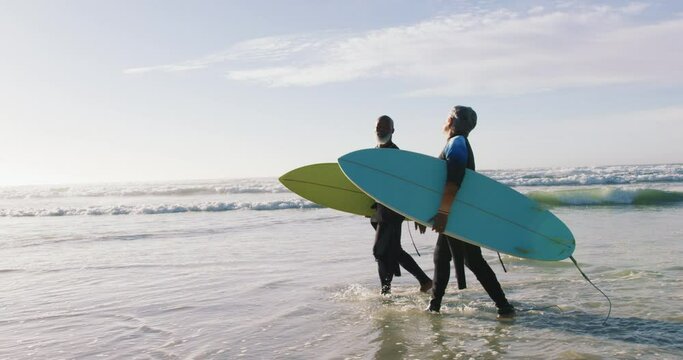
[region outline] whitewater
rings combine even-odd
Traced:
[[[285,187],[272,178],[254,179],[114,184],[0,187],[0,217],[91,215],[148,215],[189,212],[216,212],[238,210],[269,210],[317,208],[317,205],[292,195]],[[551,206],[574,205],[656,205],[683,201],[681,186],[683,182],[683,165],[618,166],[583,168],[506,170],[490,170],[481,172],[502,183],[515,188],[540,203]],[[266,196],[280,194],[287,196]]]
[[[683,267],[680,260],[683,248],[683,164],[666,164],[567,168],[492,170],[481,172],[512,187],[549,208],[570,227],[576,238],[576,259],[589,276],[613,301],[612,317],[603,325],[608,309],[607,301],[582,278],[570,262],[538,262],[502,255],[508,273],[503,271],[495,252],[483,250],[511,301],[521,312],[512,324],[495,321],[495,308],[471,273],[468,290],[448,286],[442,315],[424,313],[429,297],[418,292],[417,282],[407,273],[395,280],[391,297],[380,296],[372,249],[373,233],[367,219],[320,207],[293,194],[272,178],[0,187],[0,332],[0,359],[181,358],[216,359],[326,359],[561,358],[675,359],[683,357]],[[419,235],[404,225],[402,245],[429,275],[434,271],[431,256],[437,234]],[[421,255],[417,257],[411,238]]]

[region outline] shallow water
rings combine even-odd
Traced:
[[[583,279],[571,262],[541,262],[502,256],[508,271],[504,273],[494,252],[483,251],[519,314],[514,322],[495,321],[495,307],[470,272],[466,291],[449,285],[441,314],[425,313],[429,297],[418,292],[418,282],[407,273],[394,280],[392,296],[380,296],[375,264],[371,253],[373,234],[367,219],[324,209],[241,208],[230,211],[171,212],[151,214],[0,217],[0,288],[0,359],[182,358],[247,359],[445,359],[551,358],[566,359],[675,359],[683,357],[683,285],[681,205],[659,206],[577,206],[553,208],[553,212],[570,226],[578,242],[575,256],[583,270],[613,300],[612,314],[604,326],[608,302]],[[230,195],[193,194],[191,200],[186,196],[78,199],[67,199],[74,207],[183,202],[236,201],[267,204],[297,199],[293,194],[278,191]],[[422,257],[413,256],[429,275],[433,270],[431,257],[436,234],[419,235],[411,231]],[[410,254],[415,254],[404,224],[403,246]],[[36,198],[31,208],[50,208]]]

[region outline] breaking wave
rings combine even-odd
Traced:
[[[631,189],[609,188],[590,188],[588,189],[574,189],[551,191],[533,191],[526,194],[530,198],[540,203],[553,206],[599,206],[622,205],[671,205],[683,202],[683,192],[669,191],[650,189]]]
[[[162,184],[146,184],[83,186],[32,186],[0,188],[0,199],[60,198],[77,197],[148,197],[175,196],[242,194],[281,193],[290,192],[285,187],[273,180],[269,181],[260,180],[235,184],[183,184],[176,185]]]
[[[496,170],[481,171],[486,175],[509,186],[574,186],[597,185],[615,185],[683,182],[683,164],[668,164],[666,165],[634,165],[587,167],[540,169]]]
[[[251,179],[223,180],[202,180],[178,182],[132,183],[108,184],[44,186],[22,186],[0,187],[0,199],[41,199],[83,197],[89,198],[112,197],[176,197],[206,195],[245,194],[290,193],[287,189],[274,178],[255,178]],[[683,164],[669,164],[665,165],[634,165],[587,167],[498,170],[485,170],[480,172],[511,187],[546,186],[587,186],[642,184],[683,183]]]
[[[179,204],[143,205],[139,206],[128,205],[106,206],[95,206],[84,208],[65,207],[34,209],[0,209],[0,217],[33,217],[56,216],[77,216],[90,215],[94,216],[109,215],[151,215],[177,213],[198,212],[221,212],[237,210],[254,210],[263,211],[274,210],[319,208],[320,206],[305,200],[298,200],[293,200],[262,202],[209,202],[197,204],[189,204],[187,205]]]

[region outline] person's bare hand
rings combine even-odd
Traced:
[[[416,230],[418,230],[420,234],[424,234],[426,231],[426,226],[415,222],[414,225]]]
[[[431,220],[433,221],[432,230],[436,231],[438,233],[442,233],[445,231],[446,225],[448,221],[448,213],[443,212],[439,211]]]

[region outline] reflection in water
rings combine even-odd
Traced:
[[[683,336],[683,322],[675,315],[662,319],[650,319],[631,316],[614,316],[603,326],[604,312],[590,313],[575,309],[556,306],[546,300],[539,302],[517,301],[518,315],[513,322],[500,322],[496,320],[495,308],[489,299],[474,291],[463,291],[447,298],[442,314],[432,314],[424,311],[428,302],[428,296],[416,292],[412,287],[407,291],[397,287],[395,293],[387,298],[378,296],[374,291],[355,291],[340,298],[352,303],[353,314],[360,322],[369,326],[354,342],[368,344],[362,352],[351,352],[351,358],[398,359],[489,359],[522,358],[538,359],[553,358],[625,358],[632,354],[655,358],[681,358],[683,350],[680,340]]]
[[[476,312],[475,317],[456,311],[452,313],[432,314],[415,307],[410,308],[399,306],[393,301],[383,301],[381,308],[374,308],[374,313],[369,315],[373,318],[373,333],[374,337],[371,342],[377,346],[374,355],[374,359],[407,359],[411,358],[430,359],[448,359],[476,357],[486,359],[493,359],[505,357],[511,324],[494,321],[487,312]],[[488,317],[489,321],[481,321],[483,316]],[[395,297],[394,300],[400,303],[400,299]]]
[[[375,359],[397,359],[404,358],[408,348],[405,341],[408,341],[405,327],[407,318],[405,315],[394,311],[388,310],[383,312],[384,314],[378,316],[376,320],[377,332],[377,337],[371,342],[378,343],[379,346],[375,354]]]
[[[430,359],[449,358],[455,358],[457,354],[465,352],[455,344],[445,331],[444,326],[444,319],[442,315],[430,314],[430,322],[432,334],[431,344],[435,349],[429,357]],[[449,344],[449,339],[452,342]]]

